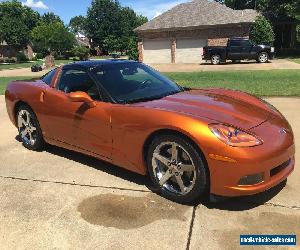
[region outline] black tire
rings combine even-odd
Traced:
[[[263,52],[259,53],[257,60],[258,63],[267,63],[269,60],[269,56],[267,52]]]
[[[215,65],[219,65],[221,62],[221,58],[219,54],[215,54],[211,56],[211,64]]]
[[[194,204],[202,198],[206,197],[209,185],[209,176],[205,161],[201,153],[194,147],[190,141],[182,137],[175,135],[169,134],[171,135],[161,135],[154,138],[148,149],[146,160],[147,160],[147,166],[150,178],[153,184],[153,191],[166,198],[173,201],[183,204]],[[153,159],[155,151],[161,144],[168,143],[173,143],[173,142],[177,144],[181,147],[188,153],[191,158],[191,163],[195,165],[195,169],[192,174],[190,171],[188,175],[193,176],[193,185],[189,192],[185,194],[181,194],[174,192],[170,191],[166,186],[161,186],[159,183],[160,181],[157,175],[156,171],[153,166]],[[172,175],[174,176],[170,177],[166,183],[168,186],[167,182],[173,183],[175,185],[172,178],[176,180],[178,176]],[[179,176],[184,181],[185,174]],[[167,167],[170,170],[166,170],[164,174],[171,170]],[[165,167],[164,163],[160,163]],[[191,183],[188,179],[187,183]],[[182,150],[181,148],[178,149]],[[182,158],[182,152],[181,155]]]
[[[24,147],[30,150],[36,151],[40,151],[45,146],[45,142],[43,136],[38,120],[35,114],[32,110],[28,105],[20,105],[18,108],[16,116],[17,123],[19,135],[19,137],[22,142]],[[31,132],[32,138],[35,140],[30,140],[30,139],[28,132],[26,136],[22,135],[26,127],[23,123],[22,128],[19,124],[19,116],[23,117],[26,116],[26,112],[28,112],[30,118],[29,119],[29,127],[34,128],[35,128],[35,130]]]

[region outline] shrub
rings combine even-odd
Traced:
[[[17,63],[17,58],[16,57],[12,57],[8,58],[9,57],[2,57],[4,58],[0,58],[0,63]]]
[[[23,53],[25,52],[18,52],[16,56],[18,62],[27,62],[28,60],[27,56]]]
[[[44,55],[41,53],[36,53],[36,56],[34,56],[38,59],[44,59]]]
[[[128,46],[128,50],[127,54],[130,60],[138,60],[138,45],[137,38],[133,38],[131,39],[130,40]]]
[[[256,43],[259,44],[263,44],[272,45],[275,39],[275,35],[271,25],[269,21],[264,17],[262,16],[258,16],[255,21],[253,25],[251,26],[250,35],[250,39]]]
[[[83,46],[76,46],[72,49],[72,54],[73,52],[74,56],[79,57],[80,60],[86,60],[90,57],[89,56],[90,49]]]
[[[55,58],[55,60],[64,60],[65,58],[65,56],[63,55],[56,55]]]

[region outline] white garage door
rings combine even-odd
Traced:
[[[177,39],[176,44],[176,63],[201,63],[202,61],[203,47],[207,45],[207,40],[205,39]]]
[[[143,46],[144,48],[143,55],[143,59],[144,63],[171,63],[171,41],[169,40],[144,40]]]

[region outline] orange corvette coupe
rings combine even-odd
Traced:
[[[271,105],[258,98],[243,92],[223,89],[190,89],[181,87],[149,67],[141,63],[123,60],[106,60],[73,63],[53,70],[39,80],[13,82],[9,84],[5,93],[7,109],[10,119],[17,128],[21,139],[25,147],[31,150],[39,150],[47,143],[55,145],[86,154],[150,177],[156,191],[166,198],[182,203],[189,203],[195,201],[208,192],[213,195],[230,197],[255,194],[271,188],[286,179],[293,170],[295,162],[294,158],[295,150],[292,128],[282,114]]]

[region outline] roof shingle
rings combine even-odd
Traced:
[[[180,4],[171,9],[139,27],[134,30],[138,32],[156,30],[166,30],[180,28],[196,27],[218,25],[230,24],[245,23],[252,23],[259,14],[254,10],[234,10],[214,1],[202,0],[194,0],[191,2]]]

